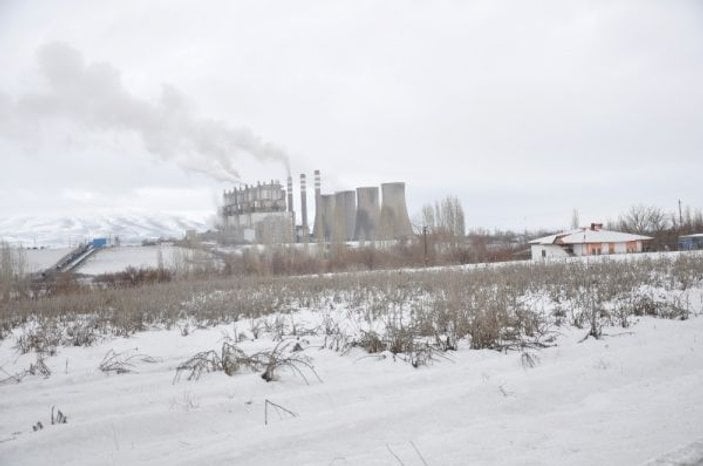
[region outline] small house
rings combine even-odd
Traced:
[[[532,260],[554,257],[565,257],[599,255],[620,254],[640,252],[644,251],[644,244],[653,238],[645,236],[621,232],[606,230],[602,228],[602,224],[592,223],[590,228],[581,228],[552,235],[530,241]]]

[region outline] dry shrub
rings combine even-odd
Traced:
[[[62,337],[62,333],[55,320],[50,319],[31,325],[16,337],[16,342],[15,347],[22,355],[33,351],[39,354],[44,354],[53,355],[56,351],[56,347],[61,344]]]
[[[129,267],[123,271],[115,273],[107,273],[96,276],[94,282],[99,285],[113,287],[134,287],[160,283],[170,282],[173,278],[174,273],[171,270],[163,268],[141,268]]]
[[[106,354],[98,367],[102,372],[107,373],[113,372],[117,374],[136,372],[135,367],[135,363],[139,362],[148,363],[154,363],[159,362],[159,360],[148,355],[137,353],[135,349],[118,353],[111,349]]]
[[[49,378],[51,374],[51,371],[45,363],[43,354],[37,354],[37,358],[35,362],[30,364],[28,368],[22,371],[12,374],[6,372],[0,366],[0,370],[8,376],[3,379],[0,379],[0,386],[11,383],[20,383],[27,375],[37,376],[41,376],[44,378]]]
[[[146,283],[125,288],[82,287],[77,291],[0,302],[0,338],[29,322],[38,323],[18,337],[18,350],[49,352],[58,344],[89,345],[102,335],[128,336],[153,326],[171,328],[185,321],[194,327],[230,323],[246,317],[261,326],[251,329],[254,336],[268,329],[278,340],[299,333],[299,328],[280,317],[300,308],[336,313],[344,308],[363,323],[360,328],[375,328],[376,323],[393,322],[379,335],[347,335],[333,321],[323,322],[325,346],[345,351],[354,343],[375,352],[384,351],[412,352],[417,342],[433,341],[432,347],[442,351],[456,348],[460,341],[467,339],[473,348],[517,348],[525,344],[537,345],[556,321],[567,320],[598,335],[603,325],[626,325],[630,316],[647,315],[670,318],[685,318],[693,310],[685,297],[667,301],[651,297],[642,289],[656,289],[665,294],[680,293],[700,285],[703,278],[703,262],[694,258],[603,261],[592,263],[520,263],[465,269],[394,271],[292,277],[273,275],[271,256],[252,249],[248,256],[262,267],[258,275],[173,277],[171,281]],[[379,267],[392,263],[415,246],[410,243],[391,247],[351,249],[341,246],[315,256],[292,248],[281,248],[275,271],[301,266],[297,255],[307,261],[305,266],[335,267],[333,253],[347,258],[362,257]],[[523,303],[523,297],[532,295],[543,296],[553,314]],[[278,318],[261,318],[273,314]]]
[[[198,380],[203,373],[219,371],[224,371],[227,375],[232,376],[244,368],[257,372],[262,371],[261,378],[269,382],[277,379],[277,372],[282,369],[289,369],[298,375],[309,385],[304,369],[314,375],[320,382],[322,381],[315,369],[310,358],[301,354],[297,354],[301,351],[296,344],[294,348],[289,347],[293,341],[281,341],[271,350],[248,355],[234,344],[226,340],[222,346],[220,354],[213,350],[206,351],[198,353],[177,367],[174,383],[180,379],[182,373],[188,373],[187,380]]]
[[[375,353],[379,353],[386,350],[386,344],[381,339],[379,335],[374,331],[362,331],[362,335],[356,343],[356,345],[362,348],[367,352],[372,354]]]
[[[207,351],[199,352],[178,366],[176,372],[173,383],[179,381],[182,373],[186,372],[188,373],[187,380],[198,380],[203,373],[213,372],[215,371],[222,370],[222,361],[218,354],[213,350],[209,350]]]
[[[288,355],[287,352],[292,342],[279,342],[273,350],[266,352],[257,353],[252,358],[264,364],[264,371],[261,375],[262,379],[269,382],[277,379],[277,372],[281,369],[289,369],[298,375],[308,384],[310,384],[303,370],[304,368],[311,373],[322,383],[322,380],[317,373],[309,357],[300,354]]]

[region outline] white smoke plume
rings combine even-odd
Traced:
[[[195,116],[185,97],[175,88],[164,84],[159,100],[151,101],[133,95],[122,83],[119,70],[107,63],[86,63],[81,53],[67,44],[54,42],[40,47],[37,53],[38,66],[48,85],[47,89],[22,96],[14,101],[7,96],[0,95],[0,123],[4,128],[0,133],[12,137],[26,138],[32,132],[21,129],[35,122],[53,118],[65,118],[93,131],[132,131],[139,135],[147,150],[165,160],[174,161],[186,170],[204,173],[220,181],[239,181],[239,174],[235,166],[236,159],[245,153],[261,161],[277,161],[285,164],[288,170],[288,157],[282,149],[263,140],[247,128],[233,127],[222,121]]]

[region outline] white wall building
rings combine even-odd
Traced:
[[[594,224],[589,228],[582,228],[540,238],[530,241],[531,249],[531,256],[533,260],[545,259],[552,257],[564,257],[594,255],[623,254],[627,253],[642,252],[645,242],[651,240],[651,237],[601,229],[603,224]]]

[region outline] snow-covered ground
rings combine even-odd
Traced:
[[[138,268],[156,268],[160,266],[171,269],[183,267],[183,263],[191,260],[194,254],[193,250],[176,246],[170,243],[162,243],[157,245],[141,246],[121,246],[109,247],[97,250],[82,264],[78,268],[75,272],[86,275],[96,275],[121,272],[129,267]],[[24,257],[24,269],[26,273],[34,273],[50,268],[71,251],[71,248],[47,248],[43,249],[23,249],[21,252]],[[208,253],[200,251],[199,254],[209,255]]]
[[[69,248],[49,248],[45,249],[29,249],[22,251],[26,259],[26,272],[33,273],[41,271],[49,268],[56,264],[59,260],[68,254],[72,250]]]
[[[114,273],[123,271],[129,267],[140,268],[158,268],[159,264],[159,254],[161,254],[161,265],[167,268],[171,268],[191,254],[191,250],[165,243],[160,245],[150,246],[128,246],[105,248],[98,251],[75,271],[85,275],[97,275],[105,273]]]
[[[669,251],[651,252],[597,255],[585,256],[563,257],[553,257],[545,259],[538,258],[532,262],[539,263],[555,264],[562,263],[595,263],[613,261],[628,261],[642,259],[649,259],[653,260],[662,259],[674,259],[681,254],[693,256],[703,257],[703,251],[699,250],[692,250],[688,251]]]
[[[108,340],[91,347],[64,347],[45,361],[52,371],[51,377],[27,376],[21,383],[0,385],[0,464],[356,464],[455,465],[474,464],[641,464],[703,438],[703,317],[681,321],[641,318],[629,329],[607,328],[603,339],[581,341],[586,331],[561,327],[557,346],[536,352],[536,367],[523,365],[521,353],[469,350],[465,345],[419,370],[389,354],[370,355],[356,349],[344,354],[321,348],[322,337],[310,336],[300,340],[323,382],[304,369],[310,385],[292,371],[280,371],[279,380],[268,383],[246,369],[230,377],[221,372],[205,373],[198,381],[174,380],[176,366],[198,351],[221,348],[224,336],[247,333],[248,323],[196,330],[183,337],[179,329],[142,332],[130,338]],[[131,350],[159,359],[157,363],[135,362],[136,373],[106,375],[97,368],[108,350],[120,352]],[[36,360],[34,355],[17,356],[12,337],[0,342],[0,368],[9,373],[20,371]],[[276,346],[268,336],[238,344],[247,353]],[[66,424],[50,425],[53,405],[69,417]],[[269,404],[268,425],[264,424],[266,399],[292,412],[294,416]],[[39,420],[45,427],[35,432],[32,428]],[[285,317],[305,322],[306,315]]]

